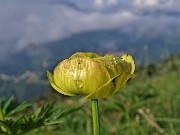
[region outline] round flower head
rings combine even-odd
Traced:
[[[105,56],[99,56],[98,54],[94,53],[86,52],[88,53],[78,52],[73,55],[68,59],[66,59],[59,63],[54,70],[54,75],[47,71],[47,75],[52,87],[60,93],[65,95],[72,96],[83,94],[87,95],[86,98],[93,99],[105,98],[115,93],[120,90],[133,75],[135,68],[134,60],[133,59],[131,55],[126,54],[121,57],[122,58],[116,57],[110,54],[106,54]]]

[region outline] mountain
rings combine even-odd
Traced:
[[[96,52],[102,55],[108,53],[112,53],[120,56],[124,52],[131,53],[135,59],[137,67],[150,64],[164,59],[173,54],[180,54],[180,38],[179,40],[180,34],[176,34],[172,35],[168,33],[161,33],[151,32],[143,33],[143,35],[139,35],[136,29],[127,29],[123,30],[116,29],[112,30],[95,31],[80,33],[67,38],[62,40],[52,41],[37,45],[32,43],[28,45],[23,49],[17,52],[9,53],[4,61],[0,61],[0,93],[1,97],[9,97],[14,94],[20,101],[25,100],[42,95],[42,94],[47,92],[50,88],[47,82],[46,70],[52,71],[57,64],[62,60],[68,57],[74,53],[80,51],[87,51]]]
[[[47,77],[43,78],[45,79],[40,78],[41,74],[37,72],[27,71],[23,74],[18,76],[15,76],[3,74],[0,75],[0,92],[1,98],[6,97],[10,97],[13,95],[19,100],[17,101],[31,100],[34,98],[35,98],[45,95],[43,94],[47,95],[47,91],[48,92],[52,93],[49,91],[54,88],[52,88],[47,80]],[[180,65],[180,55],[171,55],[173,56],[169,57],[168,58],[156,63],[157,64],[151,64],[145,67],[146,68],[141,68],[136,74],[143,75],[146,79],[149,79],[154,76],[162,78],[162,75],[166,74],[166,75],[173,72],[178,74],[180,71],[179,67]],[[148,78],[146,78],[146,77],[150,77]]]
[[[16,53],[11,53],[6,57],[6,61],[0,61],[0,69],[1,73],[4,73],[10,75],[19,75],[24,73],[28,70],[33,71],[45,73],[46,70],[52,70],[57,63],[62,60],[68,57],[74,53],[80,51],[88,51],[100,53],[102,55],[108,53],[112,53],[118,55],[124,52],[131,53],[135,58],[137,65],[142,65],[146,64],[153,63],[161,59],[163,59],[171,55],[171,54],[175,54],[180,53],[180,33],[175,34],[177,35],[172,35],[168,33],[164,34],[165,33],[147,32],[142,34],[144,35],[139,35],[136,29],[130,29],[126,29],[122,30],[123,29],[106,30],[86,32],[80,33],[67,38],[62,40],[52,41],[37,45],[32,43],[25,48]]]

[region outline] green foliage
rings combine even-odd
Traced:
[[[179,92],[180,85],[179,81],[180,71],[179,69],[180,65],[180,57],[164,61],[153,66],[152,74],[150,76],[149,73],[148,68],[138,71],[135,75],[132,81],[124,87],[122,91],[113,96],[103,100],[99,100],[100,115],[101,127],[101,131],[102,135],[180,135],[180,129],[179,127],[180,123],[180,90]],[[56,106],[61,109],[54,109],[55,111],[50,116],[50,111],[46,111],[45,106],[33,112],[24,115],[25,117],[21,117],[26,109],[28,108],[32,109],[32,105],[24,109],[20,107],[22,111],[15,111],[16,113],[11,114],[12,110],[18,106],[10,107],[9,103],[12,99],[2,105],[3,112],[6,116],[6,121],[1,121],[0,125],[6,128],[13,129],[15,124],[14,123],[19,120],[19,125],[24,125],[28,121],[32,122],[35,124],[39,124],[44,125],[37,128],[32,128],[34,126],[30,124],[29,125],[33,131],[25,134],[30,135],[35,135],[33,134],[42,135],[92,135],[92,129],[91,106],[90,102],[86,102],[84,107],[80,109],[71,107],[74,106],[82,102],[81,97],[71,97],[65,98],[56,93],[55,95],[50,95],[54,97],[45,97],[45,102],[48,100],[56,99]],[[7,132],[4,132],[4,130],[0,129],[0,135],[7,135]],[[24,130],[18,127],[19,128],[18,132]],[[46,121],[42,118],[47,116]],[[49,109],[51,104],[47,105]],[[73,108],[68,110],[67,108]],[[48,125],[54,125],[52,126],[46,126]],[[38,118],[36,117],[41,116]]]
[[[2,110],[3,110],[3,112],[5,116],[5,117],[9,117],[16,113],[20,112],[31,106],[31,104],[26,102],[22,102],[22,103],[16,106],[12,106],[10,105],[14,103],[12,102],[16,99],[15,98],[14,96],[11,96],[5,103]],[[14,108],[10,108],[10,106],[12,107]]]
[[[180,85],[179,80],[180,72],[177,70],[173,70],[168,66],[162,63],[159,63],[156,68],[156,73],[151,76],[148,75],[146,69],[136,73],[134,79],[130,83],[125,86],[122,91],[113,96],[103,100],[99,100],[100,115],[101,127],[101,134],[106,135],[180,135],[180,129],[179,127],[180,123],[180,105],[179,107],[180,99],[180,90],[179,92]],[[91,107],[90,102],[87,102],[85,107],[81,110],[71,115],[64,118],[65,124],[61,127],[58,128],[59,132],[50,132],[56,135],[92,135],[92,128]],[[68,96],[67,100],[63,100],[63,106],[61,98],[58,102],[60,106],[68,107],[69,99],[73,104],[77,104],[82,100],[78,98],[69,98]],[[38,135],[44,135],[44,132],[40,133],[40,131]]]
[[[6,101],[2,109],[5,117],[5,120],[0,120],[0,126],[1,126],[0,130],[0,134],[5,135],[22,135],[27,133],[35,129],[37,129],[44,126],[53,125],[57,125],[62,124],[62,121],[59,120],[69,114],[74,112],[77,111],[83,107],[81,106],[80,106],[73,108],[64,110],[56,109],[54,106],[54,102],[52,103],[48,103],[40,108],[39,107],[38,111],[26,113],[21,115],[18,117],[13,117],[13,114],[22,112],[24,110],[33,105],[25,102],[17,106],[8,112],[8,108],[11,104],[14,99],[14,97],[12,97],[7,101]]]

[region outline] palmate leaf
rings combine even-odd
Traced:
[[[80,106],[73,108],[65,110],[55,109],[54,107],[54,103],[49,103],[40,108],[41,109],[37,112],[31,112],[31,113],[20,116],[20,117],[13,121],[14,120],[10,120],[0,121],[0,125],[7,129],[8,132],[4,132],[1,128],[0,133],[1,133],[5,135],[22,135],[35,129],[39,128],[43,126],[59,124],[61,124],[61,122],[59,120],[63,117],[64,117],[69,114],[74,112],[77,111],[83,107],[81,106]]]

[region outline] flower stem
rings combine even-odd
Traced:
[[[98,100],[99,99],[92,99],[92,110],[93,124],[93,132],[94,134],[92,135],[100,135],[100,128],[99,115]]]

